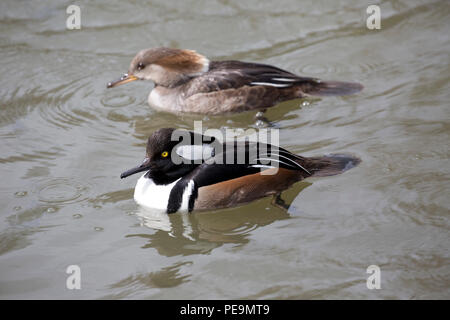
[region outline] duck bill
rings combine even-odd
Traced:
[[[150,160],[147,158],[145,158],[142,164],[134,168],[128,170],[124,172],[120,175],[121,180],[122,179],[137,173],[150,170]]]
[[[135,81],[140,79],[136,77],[137,76],[126,74],[125,73],[122,77],[114,81],[110,82],[107,84],[107,88],[111,88],[117,86],[130,82]]]

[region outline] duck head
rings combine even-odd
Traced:
[[[107,88],[111,88],[119,85],[138,80],[150,80],[154,82],[156,86],[172,87],[192,77],[208,71],[209,67],[209,60],[204,56],[192,50],[178,49],[161,47],[159,48],[153,48],[142,50],[134,57],[127,72],[120,78],[107,84]]]

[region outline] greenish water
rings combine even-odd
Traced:
[[[368,1],[283,1],[277,4],[258,1],[95,1],[77,1],[81,8],[81,30],[66,30],[66,9],[72,1],[26,1],[4,0],[0,4],[0,135],[1,139],[0,168],[0,299],[91,299],[114,298],[177,299],[319,299],[323,298],[398,299],[450,298],[449,209],[449,155],[450,127],[449,92],[450,6],[448,1],[381,1],[381,30],[366,29]],[[280,145],[305,156],[350,152],[362,158],[362,165],[339,176],[308,180],[295,185],[284,197],[294,203],[288,214],[270,205],[268,198],[237,208],[204,213],[164,215],[144,212],[132,200],[135,177],[120,181],[119,174],[142,160],[147,136],[159,127],[193,128],[193,120],[204,120],[204,128],[248,128],[254,126],[254,112],[223,117],[179,116],[154,111],[145,104],[151,85],[142,81],[107,90],[105,85],[126,70],[132,57],[141,48],[164,46],[194,49],[213,59],[238,59],[272,64],[299,74],[325,79],[362,82],[366,89],[354,96],[291,101],[270,109],[266,115],[280,131]],[[373,263],[381,268],[381,290],[366,289],[366,268]],[[81,269],[81,290],[66,289],[66,267],[77,264]]]

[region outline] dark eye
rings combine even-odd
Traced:
[[[137,69],[139,71],[145,68],[145,66],[141,61],[139,64],[138,62]]]

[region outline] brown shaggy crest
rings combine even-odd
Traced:
[[[203,71],[207,71],[208,67],[209,61],[206,57],[192,50],[167,48],[155,48],[151,49],[143,50],[135,57],[136,62],[144,61],[144,64],[156,64],[169,70],[189,74],[194,73],[198,73]]]

